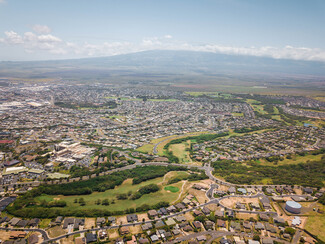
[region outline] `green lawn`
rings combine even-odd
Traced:
[[[169,191],[165,189],[167,178],[174,175],[178,175],[178,171],[173,173],[169,172],[167,176],[163,182],[163,177],[161,177],[146,181],[136,185],[132,185],[132,179],[128,179],[124,181],[122,185],[118,186],[113,189],[102,192],[94,192],[90,195],[74,196],[53,196],[43,195],[36,198],[37,201],[45,200],[48,201],[59,200],[57,199],[63,200],[67,202],[67,208],[80,209],[106,209],[112,211],[117,211],[124,210],[130,208],[135,208],[144,204],[153,205],[161,201],[172,202],[176,200],[179,195],[175,192]],[[141,198],[134,200],[117,200],[117,195],[125,193],[127,194],[130,190],[133,194],[141,187],[145,186],[150,184],[157,184],[161,189],[157,192],[143,195]],[[99,199],[101,200],[108,199],[111,204],[108,206],[100,205],[96,205],[96,201]],[[75,199],[78,199],[82,197],[85,201],[86,205],[81,207],[79,203],[74,203]],[[182,181],[174,184],[169,185],[167,186],[178,188],[182,187]],[[111,203],[114,199],[114,204]]]
[[[173,192],[174,193],[179,191],[179,188],[174,186],[166,186],[164,189],[167,191]]]

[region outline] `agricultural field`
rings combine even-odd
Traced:
[[[113,189],[102,192],[94,192],[88,195],[76,196],[66,196],[60,195],[56,196],[50,195],[43,195],[36,198],[36,201],[40,202],[44,200],[47,202],[58,200],[64,200],[68,205],[64,208],[79,209],[103,209],[111,211],[122,211],[131,208],[135,208],[140,206],[144,204],[153,205],[160,202],[164,201],[169,203],[175,201],[179,196],[179,192],[175,189],[182,189],[183,181],[168,185],[168,180],[178,176],[188,175],[186,172],[178,171],[171,171],[173,172],[168,172],[165,176],[143,182],[139,184],[133,185],[132,183],[132,179],[128,179],[123,182],[122,185],[118,186]],[[130,192],[134,193],[138,191],[141,187],[146,186],[152,184],[157,184],[160,189],[156,192],[144,195],[138,199],[134,200],[129,199],[121,200],[117,199],[119,194],[129,194]],[[101,204],[97,204],[98,200],[102,201],[106,199],[109,201],[109,205],[107,206]],[[81,206],[75,199],[79,200],[80,198],[84,198],[85,205]]]

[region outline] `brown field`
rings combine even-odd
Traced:
[[[257,214],[242,213],[236,213],[236,217],[240,219],[245,219],[245,220],[250,218],[254,218],[254,219],[258,220]]]
[[[62,229],[62,227],[60,226],[57,226],[53,227],[49,229],[48,228],[48,233],[51,238],[56,237],[67,233]]]
[[[234,208],[234,206],[237,202],[246,203],[246,204],[251,203],[259,203],[259,199],[257,198],[249,198],[235,197],[232,197],[224,199],[220,202],[225,206],[230,208]]]

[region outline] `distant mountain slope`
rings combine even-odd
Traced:
[[[84,74],[89,77],[96,76],[124,75],[161,74],[204,74],[208,75],[219,74],[258,74],[265,73],[274,75],[278,74],[287,75],[302,75],[325,76],[325,62],[303,61],[276,59],[263,57],[231,55],[202,52],[186,51],[168,51],[156,50],[106,57],[77,59],[69,60],[41,61],[19,62],[0,62],[0,77],[11,77],[15,76],[22,77],[56,77],[69,78],[75,75],[80,76]]]

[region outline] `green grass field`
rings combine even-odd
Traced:
[[[113,189],[102,192],[94,192],[90,195],[74,196],[61,196],[43,195],[36,198],[35,200],[39,202],[43,200],[50,202],[56,200],[64,200],[67,204],[66,208],[77,209],[106,209],[111,211],[115,211],[124,210],[130,208],[135,208],[144,204],[153,205],[157,203],[162,201],[171,202],[175,201],[178,197],[177,191],[166,190],[165,187],[170,187],[174,189],[180,189],[182,185],[182,182],[174,183],[176,184],[167,185],[168,179],[181,175],[187,172],[168,172],[164,177],[160,177],[155,179],[149,180],[136,185],[132,185],[132,179],[128,179],[124,181],[122,185],[118,186]],[[145,186],[151,184],[157,184],[161,189],[157,192],[143,195],[141,198],[134,200],[127,199],[125,200],[118,200],[116,195],[130,192],[134,193],[141,187]],[[111,204],[107,206],[101,205],[97,205],[96,202],[98,199],[103,200],[108,199]],[[77,199],[82,197],[86,203],[85,207],[79,205],[81,204],[73,202]],[[115,203],[112,204],[113,199]]]
[[[188,150],[187,152],[186,149],[190,148],[191,141],[187,140],[189,141],[182,143],[178,144],[174,144],[170,145],[169,149],[175,156],[179,158],[181,164],[182,163],[190,163],[192,162],[192,158],[191,160]]]
[[[179,188],[174,186],[167,186],[164,188],[167,192],[168,191],[175,193],[179,191]]]
[[[302,156],[296,155],[292,155],[292,159],[285,158],[283,161],[278,161],[277,165],[279,166],[283,165],[294,164],[302,163],[306,163],[309,161],[317,161],[321,160],[322,156],[324,156],[324,154],[320,154],[318,155],[308,155]],[[269,166],[274,166],[274,163],[272,162],[268,162],[268,161],[264,159],[260,159],[256,161],[262,165]]]

